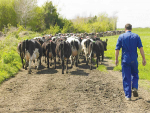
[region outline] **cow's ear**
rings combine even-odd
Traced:
[[[28,39],[26,39],[25,42],[28,42]]]
[[[106,44],[108,40],[109,39],[106,39]]]

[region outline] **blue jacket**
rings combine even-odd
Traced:
[[[140,37],[136,34],[131,32],[132,31],[128,31],[125,33],[120,35],[117,42],[115,50],[120,50],[121,47],[122,49],[122,62],[125,63],[129,64],[133,62],[137,62],[137,55],[138,57],[137,52],[137,47],[139,48],[143,47]]]

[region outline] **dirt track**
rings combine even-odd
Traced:
[[[43,66],[38,70],[32,69],[32,74],[27,74],[27,70],[22,69],[15,77],[3,83],[0,87],[0,113],[58,113],[112,113],[116,112],[121,113],[150,113],[150,93],[139,86],[139,98],[132,98],[132,101],[126,101],[124,95],[122,84],[121,72],[116,72],[112,71],[113,67],[111,61],[105,58],[103,64],[107,65],[107,73],[101,72],[95,68],[91,71],[88,66],[85,65],[85,61],[83,63],[81,58],[81,62],[78,67],[74,67],[70,69],[68,74],[61,74],[61,67],[58,63],[56,70],[51,67],[49,69],[45,68],[46,64],[42,62]]]

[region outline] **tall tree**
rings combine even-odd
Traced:
[[[0,30],[2,30],[4,26],[8,26],[6,25],[11,24],[12,26],[16,26],[17,24],[16,20],[17,16],[16,18],[16,13],[13,6],[14,4],[14,0],[1,0],[0,3]]]
[[[46,25],[46,29],[47,27],[49,30],[50,26],[55,26],[56,22],[57,24],[58,19],[58,15],[57,10],[53,5],[51,1],[50,2],[46,2],[44,6],[43,5],[44,11],[44,20]]]
[[[36,31],[42,31],[46,29],[45,25],[43,12],[43,8],[39,7],[37,7],[33,10],[35,13],[32,19],[29,21],[28,26],[32,27],[31,28],[31,30]]]
[[[34,14],[33,10],[36,6],[37,4],[37,0],[15,0],[15,10],[17,14],[18,18],[18,23],[20,23],[20,24],[25,26],[26,27],[28,21],[32,18]]]

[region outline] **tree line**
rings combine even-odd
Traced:
[[[41,7],[37,5],[37,0],[1,0],[0,3],[0,31],[1,31],[6,27],[9,25],[16,27],[19,25],[23,26],[25,28],[33,31],[42,32],[47,34],[64,33],[78,33],[85,32],[89,33],[94,32],[100,32],[105,31],[116,30],[116,27],[117,17],[113,16],[114,17],[107,17],[109,16],[105,13],[102,13],[98,15],[96,15],[92,17],[85,17],[87,18],[79,17],[74,18],[76,19],[69,20],[65,18],[62,17],[57,11],[57,7],[54,6],[52,2],[53,1],[48,1],[42,6]]]

